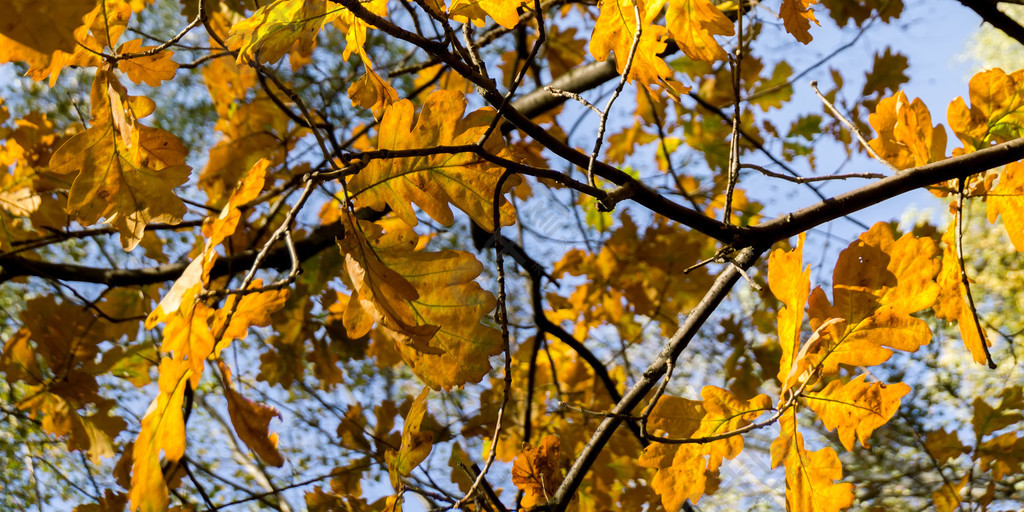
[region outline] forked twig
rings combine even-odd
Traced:
[[[810,84],[815,93],[834,117],[845,125],[855,136],[871,157],[880,162],[895,173],[900,171],[896,167],[878,154],[870,145],[861,131],[852,122],[836,109],[834,105],[821,93],[817,86],[817,81],[811,81]]]

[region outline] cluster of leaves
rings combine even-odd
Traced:
[[[878,53],[854,101],[845,100],[844,75],[833,68],[822,114],[806,113],[782,128],[773,111],[793,100],[792,81],[824,63],[797,74],[787,61],[759,53],[761,41],[810,44],[820,14],[858,30],[900,18],[900,0],[747,2],[606,0],[602,2],[275,0],[258,7],[231,0],[183,1],[181,32],[163,39],[147,35],[145,17],[158,9],[147,0],[0,1],[0,59],[57,93],[64,75],[92,85],[75,93],[89,108],[78,122],[34,110],[19,116],[0,103],[0,278],[4,293],[25,298],[0,326],[5,418],[17,429],[34,429],[81,453],[92,487],[76,510],[168,510],[255,503],[289,511],[297,491],[309,510],[398,510],[411,495],[446,509],[680,510],[724,492],[721,470],[745,452],[753,434],[768,432],[767,459],[785,474],[784,500],[791,511],[848,509],[858,497],[831,442],[853,454],[896,417],[911,388],[884,365],[896,354],[916,353],[934,338],[926,315],[956,324],[970,360],[995,368],[1000,359],[979,315],[964,256],[964,210],[968,199],[984,199],[989,223],[1000,222],[1017,251],[1024,250],[1024,71],[988,70],[971,78],[967,98],[951,101],[946,122],[960,144],[947,156],[947,135],[923,103],[901,92],[908,60],[890,49]],[[1024,399],[1020,385],[972,400],[973,445],[926,421],[915,431],[940,478],[924,497],[940,511],[1010,500],[1024,473]],[[868,227],[838,255],[827,294],[804,264],[805,232],[873,204],[925,187],[951,203],[949,227],[900,234],[887,222]],[[155,91],[191,90],[193,78],[205,84],[217,132],[186,137],[207,145],[188,149],[183,128],[158,122],[175,104],[157,104]],[[716,331],[730,346],[721,377],[691,398],[683,397],[678,382],[700,383],[702,373],[679,359],[695,337]],[[828,135],[851,157],[867,152],[892,174],[800,176],[791,163],[818,173],[814,142]],[[819,195],[821,202],[768,219],[748,186],[762,176]],[[561,248],[525,214],[536,204],[572,212],[584,242]],[[739,282],[749,282],[759,304],[748,320],[708,321]],[[594,114],[591,152],[575,148],[566,121]],[[871,182],[830,198],[811,181],[857,178]],[[580,96],[606,82],[617,83],[603,109]],[[305,419],[309,429],[271,427],[288,416]],[[973,462],[964,471],[950,465],[963,453]],[[628,101],[631,93],[633,116],[612,115]],[[520,228],[518,241],[500,234],[508,225]],[[224,460],[234,460],[237,472],[218,474]],[[217,427],[227,443],[201,434]],[[499,492],[506,477],[519,493]]]

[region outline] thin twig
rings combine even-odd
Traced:
[[[880,162],[895,173],[900,171],[895,166],[886,160],[872,148],[859,128],[855,125],[834,106],[820,91],[817,86],[817,81],[811,81],[810,84],[815,93],[832,115],[846,126],[855,136],[871,157]]]
[[[881,179],[887,176],[879,173],[854,173],[809,177],[795,177],[771,171],[759,165],[745,163],[738,166],[741,168],[752,169],[770,177],[782,179],[791,182],[800,184],[812,182],[852,179]]]
[[[968,278],[966,272],[963,253],[963,201],[965,200],[964,189],[965,179],[961,177],[958,181],[958,194],[956,218],[957,226],[956,247],[961,280],[965,290],[969,306],[972,316],[972,320],[979,336],[979,342],[983,349],[987,364],[990,369],[996,369],[997,365],[992,358],[988,346],[988,341],[980,323],[978,314]]]

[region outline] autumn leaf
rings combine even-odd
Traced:
[[[778,313],[778,331],[782,354],[778,376],[781,383],[786,387],[793,364],[794,359],[800,347],[801,327],[810,286],[810,265],[802,269],[803,251],[805,236],[801,235],[798,240],[798,245],[789,252],[777,249],[770,255],[768,271],[769,287],[775,297],[785,305]]]
[[[926,322],[910,315],[932,306],[939,294],[939,287],[933,280],[939,267],[934,240],[918,238],[908,234],[895,241],[891,229],[886,223],[878,223],[840,254],[833,275],[833,305],[829,304],[824,292],[820,287],[813,290],[808,301],[808,314],[814,329],[830,321],[829,327],[821,331],[823,342],[818,349],[807,355],[810,367],[820,367],[824,375],[835,375],[840,364],[867,366],[879,364],[889,359],[893,349],[911,352],[930,342],[931,331]]]
[[[380,210],[388,206],[411,227],[418,223],[412,205],[417,205],[433,219],[449,226],[454,220],[449,203],[464,211],[482,227],[492,226],[493,194],[503,170],[471,153],[451,154],[442,153],[422,156],[374,160],[349,181],[349,189],[357,204]],[[489,109],[480,109],[462,118],[467,102],[461,93],[437,90],[427,98],[419,115],[415,116],[412,102],[405,100],[394,103],[386,109],[378,130],[378,148],[382,150],[410,150],[444,146],[475,144],[485,132],[494,112]],[[484,144],[484,150],[496,155],[507,154],[500,133],[495,132]],[[503,225],[512,224],[514,214],[511,204],[503,200],[500,206]]]
[[[934,308],[937,317],[952,322],[957,322],[962,341],[976,363],[987,364],[986,347],[992,345],[984,329],[980,329],[966,296],[967,290],[963,283],[960,261],[956,243],[957,221],[954,217],[942,238],[943,246],[941,265],[937,278],[940,289]]]
[[[22,45],[44,54],[50,54],[58,50],[69,52],[74,49],[76,43],[73,32],[83,25],[83,17],[95,8],[96,0],[49,0],[29,2],[22,2],[14,0],[2,0],[0,4],[0,10],[5,13],[4,21],[0,22],[0,34]]]
[[[987,216],[989,223],[995,223],[997,217],[1001,216],[1003,224],[1010,239],[1016,249],[1020,252],[1024,252],[1024,162],[1015,162],[1007,165],[1002,169],[995,187],[986,195],[987,211]]]
[[[523,4],[523,0],[453,0],[448,9],[448,13],[451,19],[463,23],[471,21],[477,26],[483,26],[485,21],[485,14],[489,16],[502,27],[509,29],[515,28],[519,21],[519,16],[517,9]],[[528,4],[532,7],[532,3]]]
[[[779,18],[783,19],[785,29],[791,34],[800,42],[806,45],[813,39],[810,33],[810,22],[813,21],[816,25],[820,25],[810,7],[818,2],[818,0],[783,0],[780,11]]]
[[[248,400],[235,390],[231,383],[230,372],[224,363],[218,362],[224,381],[223,385],[230,418],[233,426],[240,439],[267,464],[276,467],[282,466],[285,460],[277,448],[278,437],[276,433],[269,433],[269,422],[275,417],[280,417],[279,411],[275,408]]]
[[[173,79],[179,64],[171,60],[174,51],[165,50],[146,56],[135,56],[131,54],[140,54],[156,48],[152,46],[142,47],[142,39],[133,39],[122,44],[119,50],[119,56],[123,58],[118,61],[118,69],[126,73],[131,80],[137,84],[144,82],[148,85],[154,87],[159,86],[161,82]]]
[[[72,137],[55,152],[50,161],[50,171],[59,174],[77,173],[68,198],[68,212],[85,225],[95,224],[102,216],[120,232],[122,246],[127,250],[135,248],[141,240],[146,225],[155,222],[178,223],[187,210],[183,202],[173,193],[173,189],[187,181],[191,168],[184,164],[185,147],[172,133],[138,124],[136,119],[151,112],[153,108],[144,101],[122,95],[123,89],[108,72],[99,71],[93,86],[94,105],[103,107],[94,112],[94,126]],[[96,98],[110,98],[107,102]]]
[[[245,59],[257,60],[263,63],[274,63],[281,59],[294,45],[301,51],[309,51],[324,24],[330,22],[334,13],[327,13],[327,0],[276,0],[260,8],[247,19],[239,22],[232,26],[225,43],[230,48],[238,50],[238,63],[242,63]]]
[[[625,73],[625,65],[629,58],[637,27],[637,10],[642,24],[647,9],[644,0],[606,0],[601,3],[600,15],[596,23],[589,45],[590,53],[599,61],[607,60],[609,53],[614,53],[617,69],[620,74]],[[662,37],[667,31],[666,27],[645,23],[632,61],[632,65],[627,76],[630,81],[635,80],[646,87],[660,83],[667,86],[666,80],[672,76],[672,69],[658,56],[667,47]]]
[[[559,438],[553,435],[546,435],[538,447],[527,446],[515,460],[512,469],[512,481],[524,494],[521,506],[528,509],[533,506],[543,504],[548,501],[561,480],[559,461]]]
[[[380,118],[386,108],[400,99],[397,91],[370,68],[367,68],[366,73],[352,84],[348,90],[348,95],[354,104],[371,110],[376,118]]]
[[[165,358],[160,363],[159,394],[150,405],[142,421],[140,430],[133,448],[133,466],[129,498],[131,511],[162,512],[168,508],[168,491],[161,466],[161,452],[167,461],[177,461],[183,456],[185,447],[185,428],[182,410],[186,385],[191,375],[188,361]]]
[[[687,499],[696,502],[704,495],[708,476],[717,472],[724,459],[734,459],[743,450],[743,438],[737,434],[715,440],[681,444],[652,443],[645,449],[638,462],[643,467],[659,469],[651,485],[661,497],[662,503],[669,512],[679,510]],[[749,425],[759,416],[771,408],[771,399],[766,395],[759,395],[748,401],[737,400],[729,391],[713,386],[705,386],[701,393],[703,401],[663,395],[649,414],[648,429],[665,433],[671,439],[697,439],[728,434]]]
[[[432,432],[420,430],[426,411],[426,404],[429,393],[429,388],[424,388],[418,396],[414,399],[404,422],[401,445],[398,451],[389,450],[385,455],[385,459],[388,465],[391,483],[397,491],[400,487],[400,478],[409,476],[413,470],[428,456],[432,448],[434,437]]]
[[[915,167],[945,159],[946,133],[941,124],[932,126],[930,114],[927,108],[919,98],[909,101],[903,91],[899,91],[893,96],[880,100],[874,113],[869,116],[869,121],[878,136],[870,141],[869,145],[884,159],[898,169],[905,169]]]
[[[711,62],[727,59],[727,54],[712,36],[731,36],[735,33],[732,21],[710,0],[656,0],[648,10],[660,10],[660,4],[667,3],[665,18],[668,32],[689,58]]]
[[[947,116],[950,127],[963,144],[963,148],[954,149],[953,154],[955,156],[985,148],[995,143],[1012,140],[1024,134],[1024,73],[1024,69],[1008,74],[1000,69],[991,69],[975,74],[969,83],[971,105],[969,109],[962,98],[958,98],[949,104]]]
[[[835,379],[819,392],[805,393],[808,407],[818,415],[827,430],[837,429],[840,441],[848,451],[853,449],[855,438],[866,448],[868,438],[874,430],[886,424],[896,412],[900,404],[900,398],[910,392],[911,388],[903,383],[887,385],[878,382],[870,383],[865,382],[866,374],[845,383]]]
[[[806,450],[802,434],[797,431],[797,423],[794,409],[790,409],[780,417],[781,432],[779,436],[771,445],[771,468],[784,464],[786,471],[786,498],[788,510],[812,512],[832,512],[841,510],[853,504],[853,486],[848,483],[836,483],[842,476],[842,468],[837,455],[833,449],[828,447],[812,452]]]

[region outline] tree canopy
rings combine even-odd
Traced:
[[[837,68],[834,59],[878,26],[911,23],[902,0],[601,0],[263,0],[92,0],[50,1],[0,0],[0,71],[10,78],[0,89],[0,481],[0,508],[93,511],[232,510],[506,510],[879,509],[993,510],[1024,506],[1024,387],[1021,383],[1020,257],[1024,239],[1024,70],[992,68],[976,73],[946,105],[928,105],[907,88],[914,66],[900,47],[880,49],[866,69]],[[912,222],[863,222],[857,212],[886,201],[930,192],[949,212]],[[1023,46],[1024,29],[992,0],[960,0],[960,5]],[[814,63],[796,57],[815,44],[824,23],[854,42],[824,49]]]

